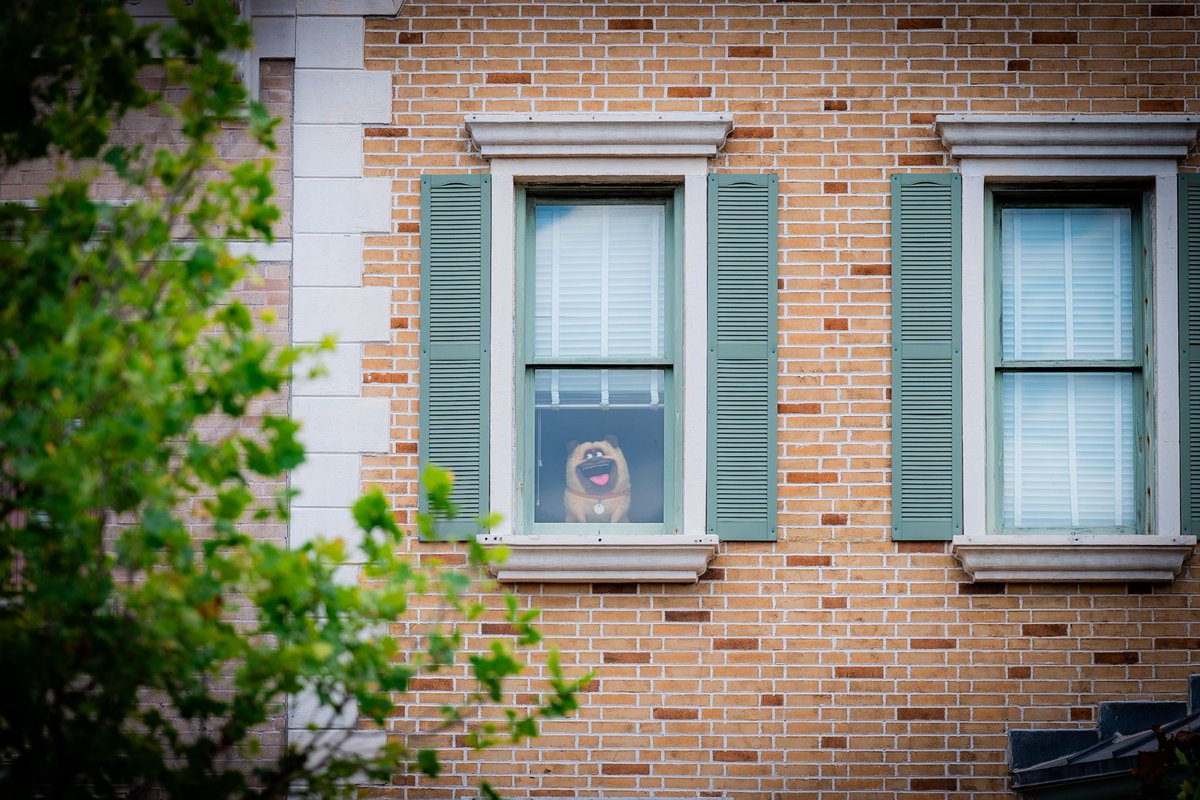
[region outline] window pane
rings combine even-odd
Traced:
[[[1005,359],[1128,359],[1133,357],[1133,293],[1130,209],[1007,208],[1002,210],[1002,346]]]
[[[1129,373],[1105,374],[1057,373],[1041,374],[1002,374],[1001,379],[1003,470],[1003,513],[1005,527],[1131,526],[1135,524],[1134,476],[1133,379]]]
[[[604,357],[660,357],[664,355],[665,209],[661,204],[536,205],[535,209],[535,354],[539,356]]]
[[[664,370],[535,370],[535,522],[636,523],[663,522],[665,430],[664,395]]]

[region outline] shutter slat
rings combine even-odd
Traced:
[[[772,540],[776,539],[777,452],[776,382],[777,378],[777,178],[772,175],[743,175],[721,174],[709,177],[709,374],[708,531],[718,533],[723,540]]]
[[[1181,483],[1181,531],[1185,536],[1200,533],[1200,174],[1179,175],[1179,300]]]
[[[892,382],[893,538],[907,540],[947,540],[961,532],[961,479],[962,465],[960,321],[961,185],[958,174],[893,175],[892,188],[892,297],[893,305]]]
[[[474,519],[488,512],[488,430],[487,426],[490,245],[490,177],[483,175],[437,175],[422,177],[421,262],[420,465],[433,464],[452,471],[455,479],[452,500],[458,507],[459,519],[439,525],[439,533],[449,538],[467,538],[479,531]]]

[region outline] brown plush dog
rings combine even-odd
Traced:
[[[565,522],[627,522],[630,505],[630,480],[627,462],[615,436],[609,435],[604,440],[580,443],[572,442],[568,444],[569,453],[566,465],[566,490],[564,496]]]

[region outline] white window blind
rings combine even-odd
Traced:
[[[586,204],[536,205],[534,243],[535,301],[534,356],[540,358],[570,358],[599,363],[614,359],[660,358],[665,356],[665,208],[660,204]],[[539,370],[535,381],[538,405],[659,405],[662,401],[662,374],[656,371],[606,370]]]
[[[1127,372],[1013,372],[1000,375],[1001,432],[1003,452],[1003,518],[1007,527],[1126,527],[1135,525],[1135,479],[1133,374]],[[1001,341],[1003,361],[1057,361],[1095,366],[1098,361],[1133,359],[1134,329],[1131,212],[1127,209],[1007,208],[1002,210],[1002,277]]]

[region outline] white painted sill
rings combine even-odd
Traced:
[[[1112,582],[1170,582],[1176,577],[1195,548],[1196,538],[1188,536],[1123,535],[966,535],[953,538],[951,551],[974,582],[1023,582],[1056,583]]]
[[[502,583],[525,582],[558,583],[695,583],[717,553],[718,537],[712,534],[693,535],[635,534],[574,535],[564,534],[540,535],[488,534],[477,537],[480,543],[490,546],[504,546],[510,551],[505,563],[492,566],[493,575]]]

